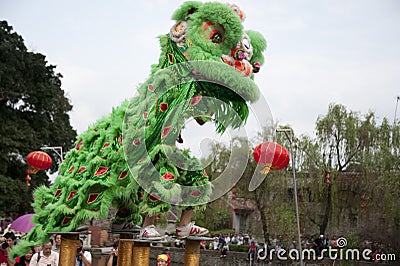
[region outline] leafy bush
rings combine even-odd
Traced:
[[[248,252],[249,248],[249,246],[247,245],[242,245],[230,244],[229,247],[229,251],[240,252]]]
[[[210,230],[210,234],[212,235],[216,235],[217,237],[220,233],[227,234],[231,234],[231,235],[235,233],[234,229],[222,229],[218,230]]]

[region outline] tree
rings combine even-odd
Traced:
[[[316,125],[317,133],[317,137],[323,158],[323,160],[327,168],[334,169],[340,172],[348,170],[358,170],[356,165],[360,165],[361,157],[361,153],[374,137],[373,129],[375,125],[372,114],[367,115],[363,122],[359,114],[348,110],[343,105],[335,104],[330,104],[327,115],[324,117],[318,117]]]
[[[31,200],[31,191],[21,191],[25,186],[24,178],[27,166],[24,160],[29,152],[39,149],[43,146],[62,146],[64,151],[71,148],[77,132],[71,127],[68,113],[72,108],[61,87],[61,74],[55,72],[55,66],[49,65],[44,55],[28,51],[21,36],[14,32],[12,27],[5,21],[0,21],[0,155],[0,195],[24,195],[15,198],[11,201],[0,201],[0,215],[12,212],[26,211],[30,206],[26,206]],[[40,172],[31,181],[33,189],[40,184],[48,185],[49,181],[46,173]],[[60,160],[57,156],[53,156],[54,163],[51,170],[55,171]]]
[[[345,212],[347,219],[354,221],[366,221],[365,225],[371,232],[374,225],[378,229],[380,224],[367,219],[365,207],[366,205],[383,219],[388,227],[393,224],[394,231],[399,230],[398,217],[400,210],[398,206],[399,172],[399,127],[395,125],[391,126],[386,118],[382,119],[382,124],[378,126],[373,112],[369,112],[363,115],[347,110],[345,106],[338,104],[330,104],[327,114],[318,118],[316,124],[316,139],[303,137],[298,140],[297,149],[299,169],[306,178],[311,179],[302,187],[306,188],[302,193],[302,197],[309,199],[301,201],[303,214],[319,228],[320,234],[324,234],[329,226],[329,222],[334,215],[339,216],[338,221],[343,220]],[[330,178],[326,178],[330,169]],[[378,197],[384,195],[383,199]]]
[[[400,126],[396,124],[391,125],[385,117],[381,124],[377,123],[373,112],[362,114],[347,110],[345,106],[337,104],[330,104],[327,114],[320,116],[316,122],[316,137],[302,136],[293,136],[293,153],[295,160],[298,199],[300,208],[300,224],[303,229],[302,234],[343,235],[357,234],[361,240],[367,239],[390,243],[394,247],[400,247],[400,240],[391,236],[400,234],[400,208],[399,204],[400,190]],[[294,205],[294,191],[291,164],[284,170],[270,172],[256,190],[249,191],[249,184],[256,166],[252,156],[249,156],[246,168],[236,187],[238,196],[254,200],[260,215],[261,221],[258,225],[264,231],[264,238],[267,242],[271,233],[282,235],[297,235]],[[288,138],[283,134],[275,134],[271,131],[276,127],[265,127],[256,140],[250,142],[244,139],[234,139],[230,146],[243,147],[237,156],[243,158],[252,152],[256,144],[273,139],[283,147],[291,147]],[[213,153],[217,155],[207,171],[210,177],[219,176],[229,160],[235,161],[226,146],[220,145]],[[291,126],[278,126],[289,130]],[[209,223],[214,223],[209,219]]]

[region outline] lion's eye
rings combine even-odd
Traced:
[[[214,43],[221,43],[223,41],[223,37],[221,33],[217,32],[216,32],[212,34],[211,41]]]
[[[221,25],[215,24],[211,22],[205,22],[203,25],[203,30],[205,37],[209,39],[212,42],[217,44],[222,43],[224,42],[225,38],[225,33],[224,29]]]

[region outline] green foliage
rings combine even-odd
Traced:
[[[0,121],[1,125],[0,130],[0,183],[5,184],[4,188],[0,189],[0,195],[26,195],[26,197],[17,197],[12,201],[0,201],[0,215],[8,214],[16,208],[21,209],[26,207],[28,211],[31,200],[31,190],[23,191],[26,187],[24,179],[27,166],[24,160],[28,153],[35,150],[39,150],[41,146],[61,146],[66,150],[70,148],[77,134],[71,127],[68,113],[72,108],[61,87],[61,74],[55,72],[55,66],[48,64],[44,55],[28,51],[21,36],[14,32],[11,26],[5,21],[0,21]],[[48,177],[41,173],[32,177],[32,189],[41,184],[49,184]],[[53,161],[60,162],[59,156],[53,156]],[[57,170],[57,164],[53,164],[53,171]]]
[[[25,182],[18,180],[14,180],[11,178],[6,176],[0,175],[0,216],[8,214],[18,215],[17,214],[21,215],[27,213],[30,209],[29,202],[31,201],[31,197],[29,188],[25,184]]]
[[[230,244],[229,247],[229,251],[238,252],[248,252],[249,248],[249,245],[242,245]]]
[[[235,233],[233,229],[225,228],[223,228],[218,230],[212,231],[210,231],[210,235],[212,236],[213,235],[218,235],[222,233],[223,234],[233,234]]]
[[[357,245],[359,240],[374,239],[396,246],[400,243],[391,236],[400,232],[400,208],[398,202],[400,195],[400,126],[397,124],[391,125],[385,117],[380,124],[376,121],[374,113],[361,114],[347,110],[344,106],[331,104],[327,114],[319,117],[316,124],[316,137],[305,136],[293,137],[293,153],[295,161],[301,227],[306,235],[318,234],[327,231],[327,234],[345,235],[350,245]],[[265,239],[270,234],[297,236],[292,171],[290,164],[286,169],[270,172],[259,188],[252,192],[248,191],[248,185],[255,169],[254,159],[250,156],[242,177],[236,186],[237,196],[255,200],[262,221],[267,219],[267,224],[263,226]],[[219,145],[214,152],[217,157],[210,170],[214,170],[217,177],[229,160],[230,153],[228,147]],[[263,141],[271,141],[275,126],[271,126],[260,132],[258,139],[254,141],[255,145]],[[275,134],[275,141],[290,150],[289,138],[283,134]],[[327,185],[326,170],[330,170],[330,185]],[[233,140],[231,145],[238,145],[246,140]],[[361,206],[364,202],[366,205],[364,214]],[[290,125],[282,127],[290,130]],[[247,154],[243,149],[242,156]],[[251,149],[246,152],[251,154]]]
[[[316,139],[302,138],[298,144],[297,157],[301,159],[298,166],[298,170],[303,171],[310,181],[303,182],[305,189],[301,195],[309,199],[300,203],[303,215],[320,228],[323,233],[326,228],[322,221],[330,218],[327,227],[336,231],[335,224],[345,224],[345,219],[353,226],[358,228],[349,228],[360,236],[378,239],[382,238],[382,233],[371,233],[375,231],[382,231],[382,225],[385,224],[385,230],[389,235],[399,231],[398,219],[400,211],[398,203],[400,185],[398,180],[399,172],[399,128],[398,124],[390,125],[387,119],[383,119],[380,125],[376,122],[374,112],[363,114],[347,110],[345,106],[337,104],[331,104],[327,114],[318,118],[316,125]],[[330,169],[330,186],[326,184],[324,169]],[[340,233],[344,233],[345,229],[341,227]],[[336,221],[330,220],[336,216]],[[375,217],[380,217],[379,222]]]
[[[223,228],[229,228],[230,217],[231,218],[228,212],[227,207],[223,200],[217,200],[208,204],[204,211],[199,210],[194,212],[193,218],[199,226],[207,227],[210,231],[215,231],[219,233]]]
[[[275,232],[283,232],[288,235],[296,235],[297,233],[296,220],[296,216],[293,203],[285,202],[275,202],[271,208],[271,229],[275,230]]]
[[[359,237],[356,233],[352,232],[345,237],[347,241],[347,244],[345,248],[346,249],[356,248],[359,247],[359,243],[360,241]]]

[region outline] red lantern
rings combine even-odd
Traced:
[[[277,143],[273,142],[265,142],[260,144],[255,148],[253,152],[253,156],[256,162],[260,164],[264,165],[264,169],[260,172],[263,174],[267,174],[271,170],[280,170],[284,168],[289,164],[290,158],[289,152],[282,146]]]
[[[30,185],[31,178],[28,174],[25,178],[26,184],[29,188],[31,184]]]
[[[365,195],[362,195],[361,198],[362,201],[366,201],[366,199],[367,199]]]
[[[50,168],[52,164],[52,160],[50,156],[46,153],[42,151],[37,151],[29,153],[26,159],[28,165],[32,167],[33,169],[32,173],[34,174],[38,172],[40,170],[46,170]]]

